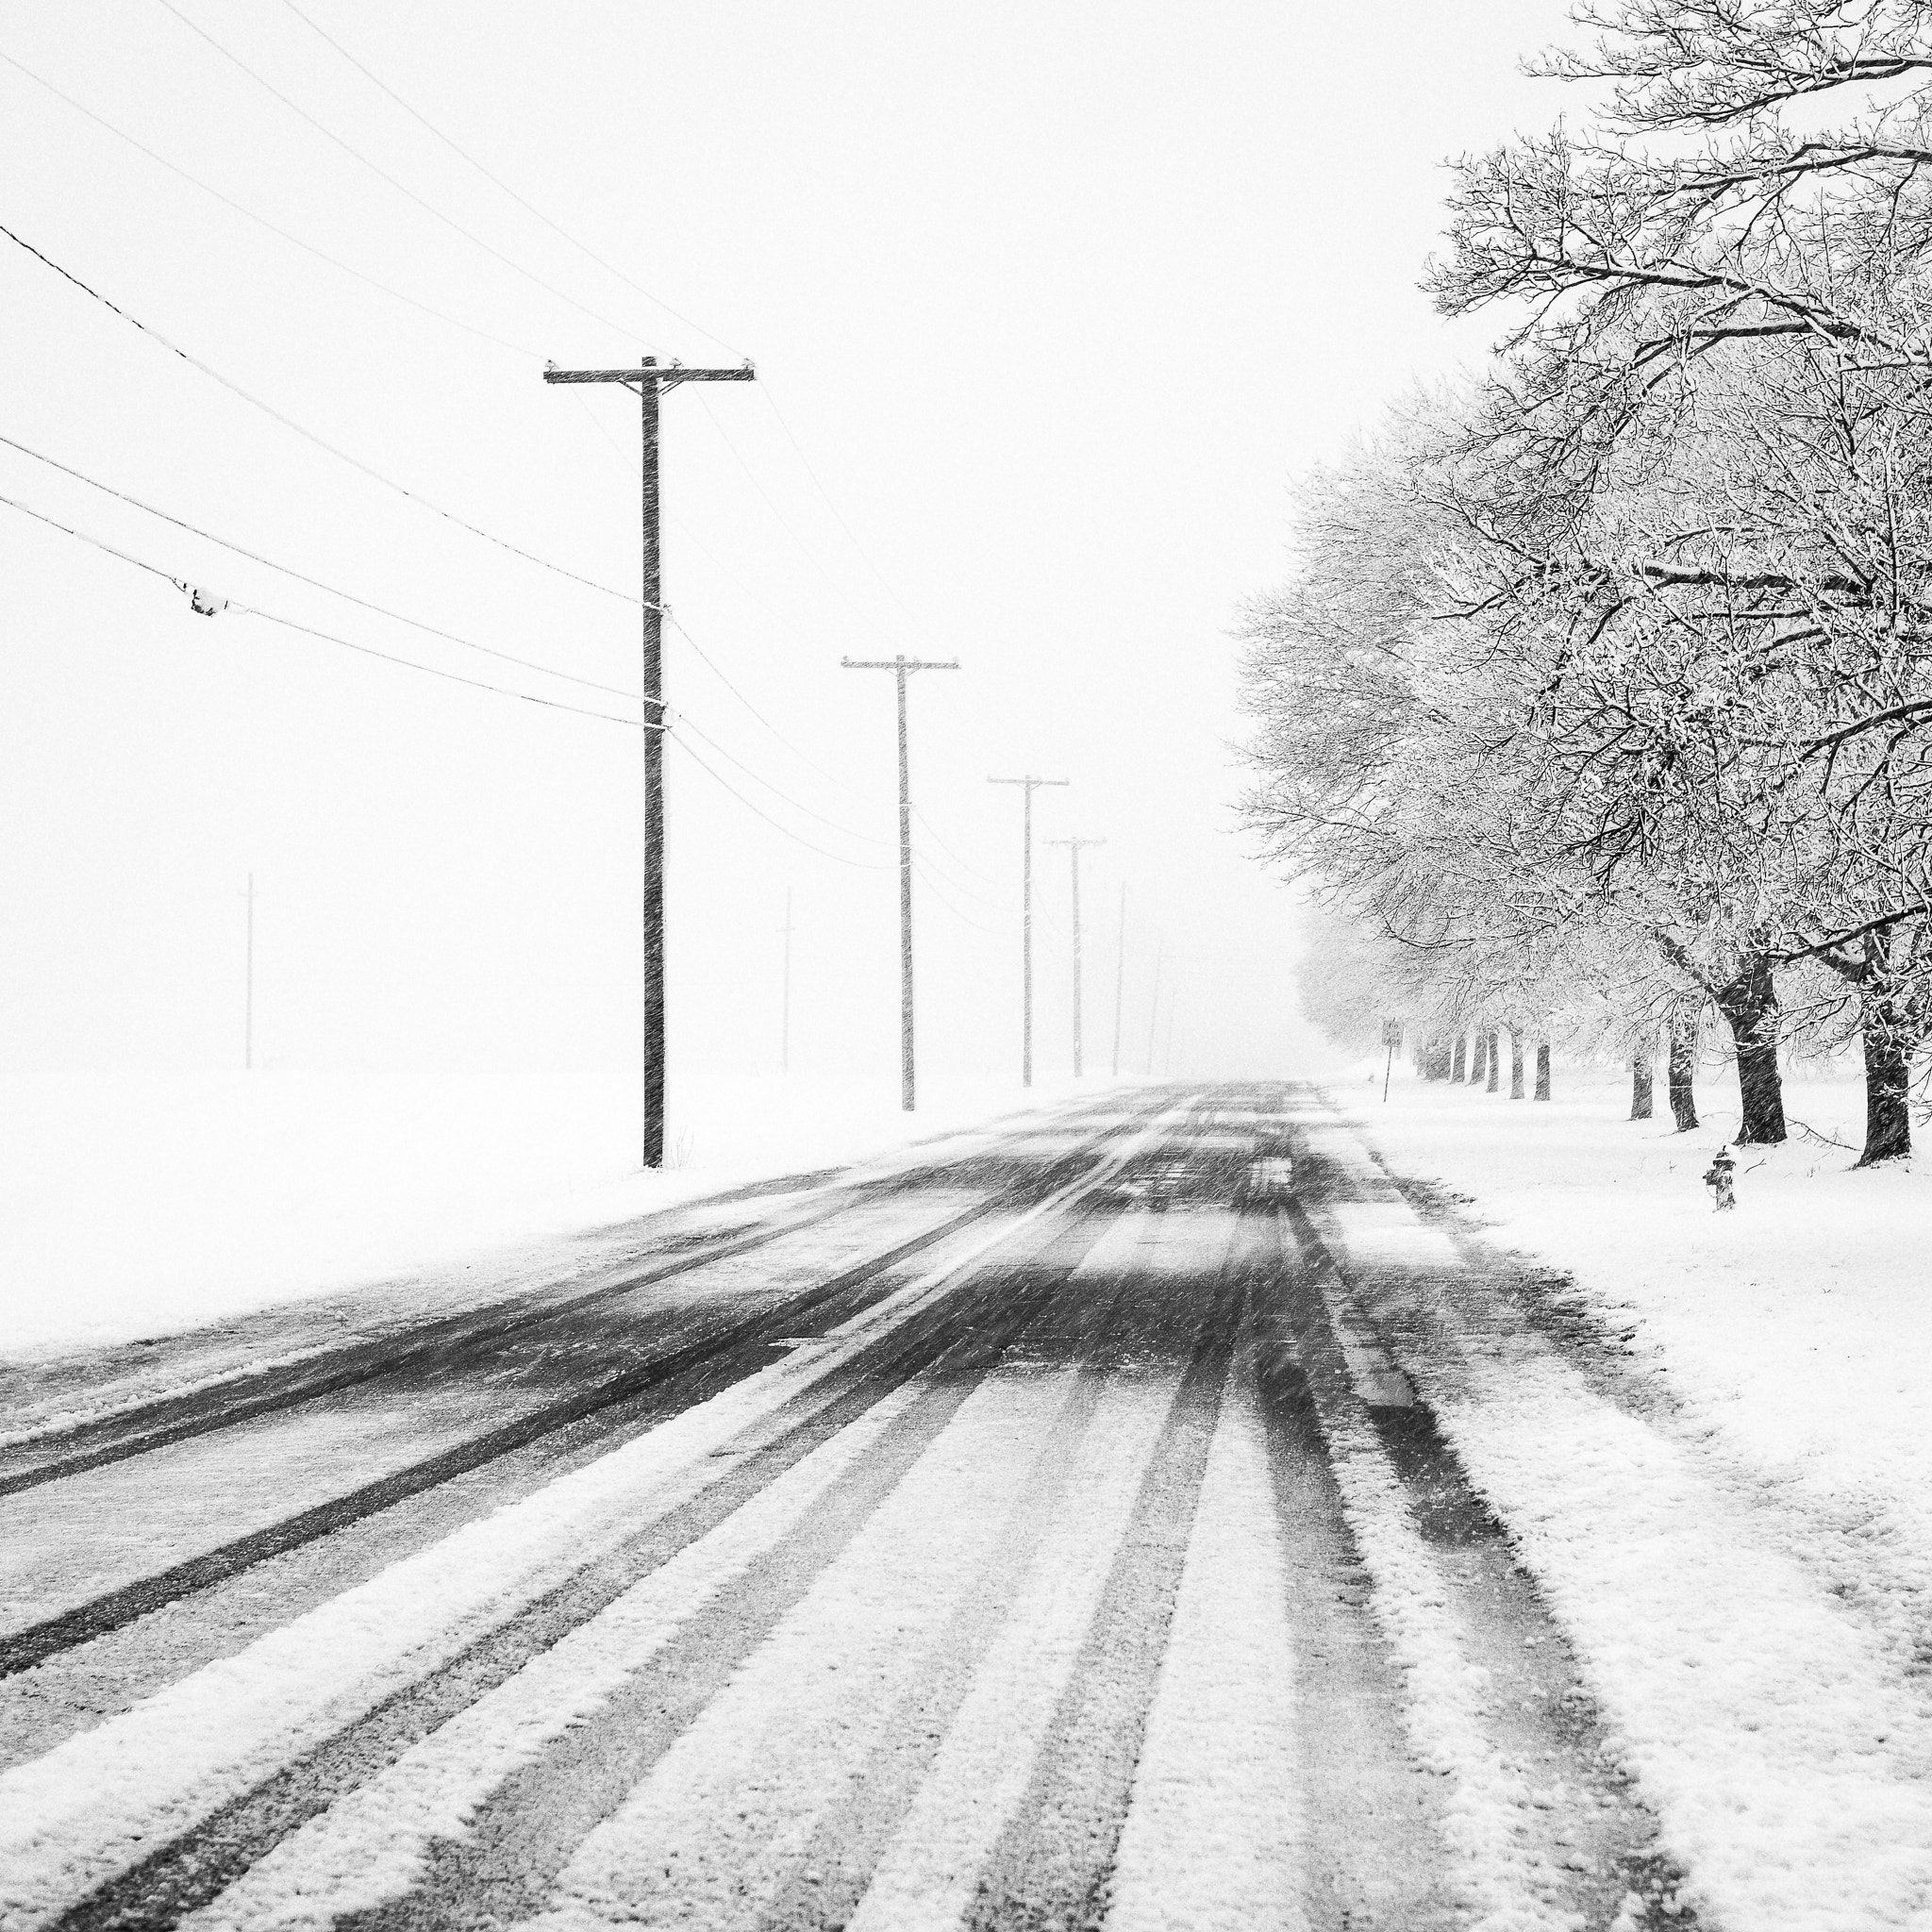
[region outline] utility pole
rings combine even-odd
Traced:
[[[1157,1036],[1161,970],[1164,948],[1164,940],[1158,938],[1149,1025],[1146,1071],[1151,1077],[1154,1071],[1155,1041]]]
[[[1079,853],[1085,847],[1101,845],[1107,841],[1103,839],[1084,839],[1076,836],[1046,842],[1067,847],[1070,851],[1073,977],[1073,1054],[1074,1075],[1077,1079],[1083,1076],[1083,980],[1079,880]]]
[[[1172,1072],[1173,1051],[1177,1008],[1178,986],[1171,991],[1169,999],[1168,1021],[1163,1049],[1162,1069],[1162,1078],[1170,1077]]]
[[[1124,881],[1121,888],[1117,953],[1116,998],[1111,1071],[1113,1077],[1119,1078],[1120,1071],[1124,969],[1124,918],[1126,899],[1126,886]]]
[[[244,1036],[244,1070],[252,1071],[254,1063],[253,1053],[253,1008],[255,936],[255,881],[252,872],[247,875],[245,925]]]
[[[990,783],[1019,786],[1024,789],[1024,804],[1023,823],[1023,1087],[1030,1088],[1032,1081],[1032,1047],[1033,972],[1032,933],[1032,809],[1034,791],[1042,786],[1066,786],[1072,781],[1027,776],[1017,778],[988,778]]]
[[[786,914],[783,928],[783,957],[781,1011],[781,1074],[789,1074],[789,1065],[792,922],[792,889],[788,886],[786,893]]]
[[[841,658],[841,668],[892,671],[895,675],[897,704],[898,799],[900,848],[901,1055],[902,1109],[914,1111],[916,1078],[914,1033],[914,1005],[911,845],[908,713],[908,679],[912,673],[927,670],[958,670],[958,660],[921,660],[899,654],[892,660],[857,660]]]
[[[684,382],[752,381],[756,375],[750,361],[737,369],[692,369],[645,357],[638,369],[565,370],[546,365],[542,380],[552,384],[618,383],[633,390],[641,401],[641,565],[643,738],[643,858],[642,1163],[647,1169],[663,1166],[665,1112],[665,979],[663,733],[668,721],[662,662],[662,600],[659,490],[659,401],[663,392]]]

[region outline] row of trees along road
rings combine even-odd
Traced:
[[[1615,0],[1574,15],[1587,42],[1535,65],[1583,89],[1590,119],[1457,164],[1447,244],[1426,282],[1445,314],[1496,309],[1507,330],[1484,375],[1415,398],[1298,493],[1298,567],[1290,587],[1244,612],[1245,700],[1256,722],[1247,815],[1275,862],[1311,884],[1323,914],[1312,950],[1384,1009],[1441,1031],[1489,1024],[1635,1052],[1668,1032],[1680,1053],[1714,1007],[1734,1048],[1745,1143],[1785,1138],[1779,1047],[1862,1044],[1869,1099],[1865,1163],[1908,1153],[1910,1088],[1932,1012],[1932,9],[1908,0]]]

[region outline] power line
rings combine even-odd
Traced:
[[[439,309],[399,291],[301,239],[177,165],[55,86],[10,55],[0,50],[0,59],[91,122],[190,185],[296,248],[388,296],[433,319],[519,356],[535,357],[538,352]]]
[[[843,585],[834,577],[822,560],[816,548],[808,542],[793,526],[754,472],[747,460],[701,397],[700,405],[723,442],[780,526],[835,595],[843,602],[861,622],[876,627],[875,621],[861,608]]]
[[[125,310],[2,223],[0,233],[72,285],[193,369],[303,439],[386,488],[491,544],[562,577],[632,605],[639,598],[554,563],[471,522],[378,471],[281,412]]]
[[[504,194],[592,261],[680,324],[694,330],[736,357],[744,353],[675,308],[600,255],[517,192],[429,120],[291,0],[283,0],[288,9],[392,102]]]
[[[706,651],[675,612],[667,608],[666,619],[684,638],[699,659],[751,715],[772,737],[816,774],[857,797],[864,797],[858,790],[820,765],[768,718],[742,691]]]
[[[663,731],[665,726],[633,718],[624,718],[502,687],[413,660],[404,658],[237,601],[228,607],[242,614],[255,616],[296,632],[395,664],[475,689],[520,699],[525,702],[653,733]]]
[[[202,593],[188,580],[58,520],[11,497],[0,493],[0,503],[190,593],[205,615],[225,610],[249,616],[386,662],[461,685],[539,706],[636,729],[657,731],[658,726],[497,685],[406,658],[235,600],[210,600],[204,606]]]
[[[219,536],[0,433],[0,444],[13,449],[95,490],[273,571],[412,628],[479,653],[544,675],[637,703],[638,693],[575,675],[478,642],[345,591]]]
[[[673,609],[667,607],[665,613],[666,621],[684,637],[701,661],[738,701],[773,737],[811,771],[857,797],[864,796],[857,788],[837,777],[815,760],[769,720],[738,687],[706,651]],[[968,874],[974,872],[945,842],[932,827],[929,820],[915,803],[910,809],[938,844]],[[801,804],[760,776],[759,781],[801,810],[829,825],[837,823]],[[955,889],[973,898],[983,896],[968,879],[949,880]],[[849,833],[854,837],[876,843],[891,842],[868,834]],[[731,761],[748,772],[752,769],[734,758]],[[723,747],[708,736],[707,741],[723,753]],[[689,712],[680,713],[689,723]]]
[[[891,861],[852,858],[819,845],[786,826],[746,797],[697,755],[688,741],[673,733],[666,733],[667,739],[725,791],[765,823],[794,842],[823,857],[858,869],[875,870],[890,870]]]
[[[788,616],[750,584],[706,541],[696,529],[681,518],[665,513],[665,521],[702,554],[724,577],[778,626],[785,635],[804,641],[808,647],[818,647],[793,617]],[[576,399],[586,417],[611,452],[614,461],[628,475],[632,474],[631,461],[580,394]],[[820,772],[842,789],[860,796],[857,790],[833,774]],[[703,659],[714,672],[718,668],[708,659]],[[761,715],[759,721],[776,732]],[[791,744],[780,735],[782,743]]]
[[[686,708],[680,707],[675,717],[679,726],[695,734],[715,752],[754,781],[792,808],[848,838],[871,845],[890,845],[892,841],[875,835],[857,831],[838,821],[830,818],[793,797],[730,751],[714,737],[698,725]]]
[[[750,715],[779,743],[803,764],[820,777],[856,797],[865,796],[858,789],[823,766],[769,719],[723,669],[672,608],[666,607],[664,613],[665,620],[683,636],[700,661]],[[989,905],[994,903],[989,895],[998,890],[997,883],[957,853],[938,831],[927,815],[915,804],[910,808],[940,849],[959,870],[963,876],[948,881],[956,891],[974,900],[984,900]],[[764,601],[739,579],[694,532],[686,529],[683,533],[721,570],[758,602],[763,605]],[[578,397],[580,406],[584,406],[587,418],[611,451],[613,457],[628,470],[628,462],[605,425],[584,404],[584,398]],[[734,456],[750,475],[749,466],[708,408],[706,412]],[[976,924],[946,901],[949,909],[970,925]],[[798,808],[827,824],[835,823],[799,804]],[[933,867],[930,860],[922,860],[923,870],[931,873]],[[782,625],[787,622],[779,612],[769,611]],[[1046,914],[1046,923],[1058,931],[1058,924]],[[984,925],[976,925],[976,929],[991,933],[993,929]],[[748,771],[740,759],[732,758],[732,762]],[[723,747],[717,745],[716,740],[707,740],[722,752]],[[760,778],[772,790],[777,792],[777,788]],[[762,490],[752,475],[753,487]],[[788,802],[797,805],[797,801],[787,798]],[[775,505],[772,505],[774,514],[778,514]],[[784,797],[788,795],[779,791],[778,795]],[[767,495],[766,502],[771,505],[771,499]],[[796,541],[796,532],[791,533]]]
[[[916,804],[912,807],[914,814],[934,841],[964,874],[991,889],[998,890],[996,881],[965,859],[947,842],[922,809]]]
[[[642,341],[636,331],[578,302],[478,236],[397,179],[262,76],[169,0],[156,0],[160,7],[258,85],[344,153],[429,215],[516,274],[566,305],[631,341]]]
[[[951,901],[941,888],[941,875],[933,873],[923,856],[914,855],[914,868],[922,881],[939,902],[961,924],[987,936],[998,939],[1010,938],[1010,928],[1002,929],[988,925],[971,917]]]
[[[916,623],[920,621],[866,550],[825,487],[781,410],[768,384],[763,387],[764,397],[817,491],[861,559],[903,612]]]

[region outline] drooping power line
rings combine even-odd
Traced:
[[[208,599],[189,580],[65,523],[10,496],[0,494],[0,503],[189,593],[204,615],[226,610],[255,618],[363,655],[475,690],[635,729],[657,730],[658,726],[505,687],[403,658],[233,599]]]
[[[369,172],[436,220],[511,271],[572,308],[632,342],[643,341],[635,330],[582,304],[477,235],[382,168],[259,74],[169,0],[157,0],[157,4],[270,95]]]
[[[877,846],[891,845],[891,841],[878,835],[858,831],[820,812],[794,797],[733,753],[697,724],[686,707],[680,705],[676,713],[677,727],[692,732],[715,753],[789,807],[832,830],[861,843]]]
[[[527,550],[447,509],[417,491],[400,483],[283,413],[125,309],[2,223],[0,233],[75,288],[193,369],[293,433],[377,483],[488,542],[556,575],[631,605],[640,602],[637,596],[591,579]]]
[[[823,857],[858,869],[887,870],[892,861],[853,858],[821,846],[779,822],[739,791],[699,756],[687,740],[673,732],[666,734],[666,739],[726,792],[766,824],[792,841]]]
[[[0,59],[79,114],[175,176],[291,245],[385,295],[433,319],[516,355],[535,358],[538,352],[435,308],[395,289],[293,234],[192,174],[95,112],[2,50]]]
[[[742,357],[744,352],[681,313],[584,242],[527,199],[440,128],[291,0],[283,1],[291,13],[407,114],[485,179],[591,261],[634,291],[675,321],[706,337],[733,356]]]
[[[341,589],[215,534],[0,433],[0,444],[13,449],[95,490],[273,571],[391,620],[462,647],[544,675],[635,702],[638,693],[567,672],[469,639]]]

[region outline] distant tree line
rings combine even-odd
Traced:
[[[1785,1139],[1780,1047],[1860,1045],[1867,1074],[1867,1163],[1909,1151],[1911,1091],[1932,1019],[1932,9],[1912,0],[1610,0],[1576,12],[1591,44],[1544,57],[1538,70],[1590,89],[1589,125],[1519,140],[1456,168],[1447,246],[1426,281],[1446,315],[1502,307],[1508,329],[1485,375],[1407,402],[1347,456],[1300,487],[1293,580],[1244,612],[1245,701],[1255,722],[1247,815],[1275,863],[1310,883],[1321,908],[1310,978],[1408,1021],[1424,1039],[1491,1030],[1641,1056],[1667,1040],[1685,1125],[1697,1030],[1714,1009],[1736,1058],[1743,1142]]]

